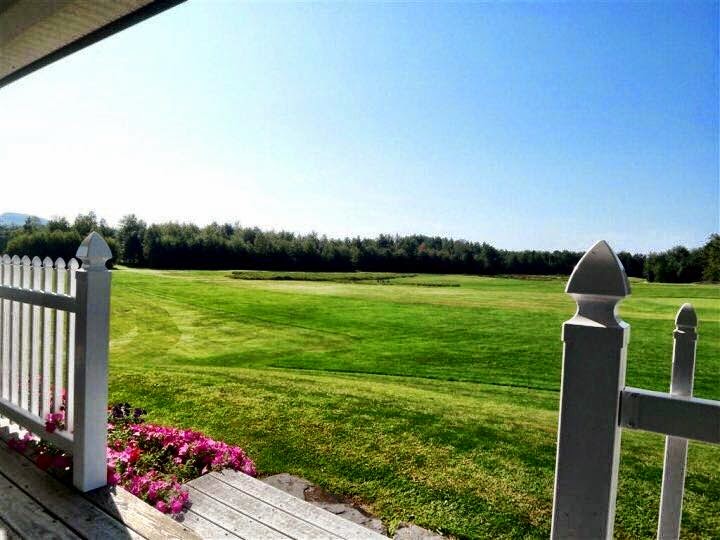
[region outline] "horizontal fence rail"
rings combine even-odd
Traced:
[[[0,298],[4,299],[52,309],[57,309],[68,312],[77,313],[77,303],[74,297],[48,292],[44,292],[27,289],[20,289],[4,286],[0,286]],[[77,264],[76,259],[71,259],[70,264]]]
[[[621,263],[607,243],[601,241],[594,245],[579,261],[568,282],[566,291],[577,302],[577,311],[574,317],[564,323],[562,334],[564,344],[554,496],[551,536],[555,539],[611,539],[613,534],[621,433],[622,428],[638,429],[667,435],[657,537],[662,540],[679,539],[688,438],[711,443],[720,443],[720,402],[692,397],[695,357],[697,318],[691,304],[683,305],[677,315],[674,334],[673,363],[670,393],[625,387],[626,357],[630,326],[618,317],[617,304],[630,293],[630,286]]]
[[[108,339],[110,274],[105,265],[111,256],[108,246],[97,233],[90,233],[76,253],[83,266],[74,258],[67,263],[61,258],[55,260],[4,255],[0,260],[0,415],[19,426],[73,455],[73,483],[84,492],[106,484],[107,343]]]
[[[679,398],[670,394],[626,387],[621,394],[620,410],[621,410],[620,426],[635,429],[664,434],[671,436],[718,444],[720,443],[720,402],[698,398]]]

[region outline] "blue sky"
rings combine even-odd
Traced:
[[[148,220],[223,221],[335,236],[417,232],[486,241],[503,248],[583,249],[602,237],[619,250],[659,250],[680,243],[695,247],[720,228],[718,173],[718,3],[492,3],[488,4],[250,3],[192,0],[0,89],[0,176],[2,183],[0,210],[70,216],[93,209],[113,223],[130,211]]]

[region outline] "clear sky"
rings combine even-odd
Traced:
[[[602,237],[619,250],[665,249],[677,244],[699,246],[719,225],[718,2],[618,3],[362,4],[358,3],[294,4],[192,0],[0,89],[0,209],[50,217],[94,210],[112,223],[131,211],[148,221],[240,222],[244,225],[341,236],[416,232],[485,241],[502,248],[583,249]]]

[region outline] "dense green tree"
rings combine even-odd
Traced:
[[[50,232],[57,231],[68,231],[71,229],[71,225],[65,217],[52,217],[47,223],[47,227]]]
[[[140,265],[144,264],[145,260],[143,252],[143,242],[147,228],[146,222],[138,219],[134,214],[130,214],[123,217],[120,222],[117,233],[117,238],[120,258],[125,264],[136,265]]]
[[[677,246],[667,251],[659,253],[650,253],[645,260],[645,264],[644,268],[645,276],[648,281],[671,282],[693,282],[700,281],[703,277],[703,250],[699,249],[689,250],[683,246]]]
[[[720,282],[720,234],[715,233],[711,235],[703,248],[703,258],[704,266],[702,276],[702,280]]]
[[[35,232],[41,230],[43,227],[43,223],[39,218],[32,216],[28,216],[25,220],[22,229],[23,233],[27,234]]]
[[[0,225],[0,254],[6,253],[7,249],[7,245],[11,237],[15,234],[18,229],[18,227],[6,225]]]
[[[74,256],[82,239],[76,231],[50,231],[45,229],[13,236],[7,244],[7,252],[20,255],[39,256],[41,259],[47,257],[54,259],[61,257],[67,261]]]
[[[645,265],[645,255],[636,253],[632,254],[624,251],[617,253],[618,257],[622,263],[628,276],[638,277],[643,276]]]
[[[94,211],[91,211],[87,214],[78,214],[73,223],[73,229],[83,238],[89,234],[90,232],[98,229],[98,222],[97,217]]]

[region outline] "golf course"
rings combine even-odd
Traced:
[[[563,291],[567,278],[534,276],[510,277],[372,273],[305,273],[245,271],[162,271],[120,267],[113,272],[110,359],[110,400],[148,409],[150,421],[199,430],[245,449],[262,475],[286,472],[301,476],[332,492],[352,499],[382,519],[391,533],[404,521],[460,538],[548,538],[550,528],[562,346],[560,325],[572,316],[576,305]],[[626,384],[663,392],[669,389],[674,318],[681,303],[692,302],[700,320],[694,394],[701,398],[720,399],[720,286],[699,284],[669,285],[632,280],[632,294],[620,305],[620,315],[631,325]],[[655,536],[662,471],[664,436],[625,430],[623,434],[615,533],[617,538],[651,538]],[[682,524],[684,538],[720,538],[720,447],[690,442]]]

